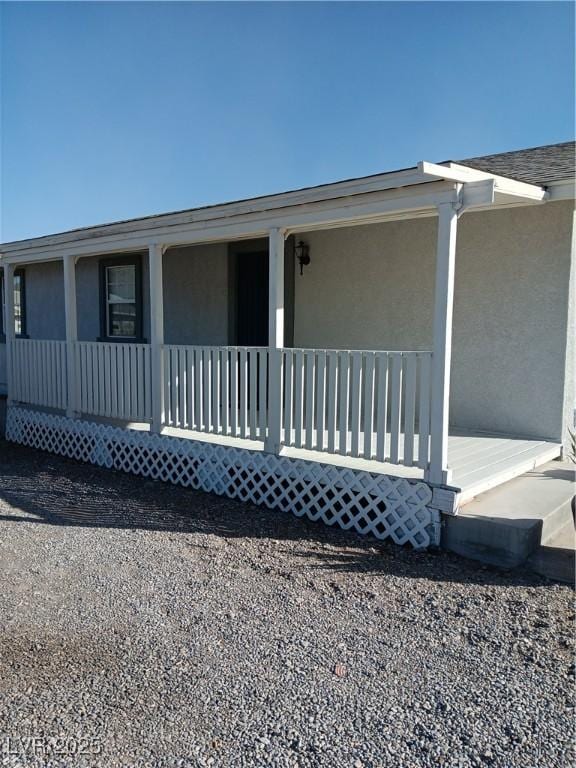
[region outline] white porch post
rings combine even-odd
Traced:
[[[7,405],[10,405],[14,398],[14,388],[13,384],[14,380],[13,363],[13,344],[15,336],[14,309],[14,265],[5,261],[4,266],[4,299],[5,303],[4,326],[6,345],[7,388]]]
[[[269,231],[269,352],[268,435],[265,444],[265,451],[278,454],[281,448],[282,362],[282,350],[284,343],[284,260],[285,230],[274,228]]]
[[[161,431],[164,421],[164,391],[163,387],[164,369],[164,355],[163,350],[164,338],[163,285],[163,246],[153,243],[149,248],[149,273],[151,348],[151,390],[152,414],[151,431],[157,433]]]
[[[64,281],[65,323],[66,343],[67,377],[67,404],[66,415],[73,418],[77,416],[79,403],[78,390],[78,381],[76,365],[76,343],[78,339],[77,326],[77,307],[76,292],[75,259],[73,255],[67,254],[63,259]]]
[[[284,344],[284,255],[285,231],[274,227],[269,233],[269,346],[273,348],[282,348]]]
[[[448,441],[450,378],[455,262],[457,227],[457,205],[453,203],[443,203],[438,205],[438,221],[433,341],[432,381],[431,398],[431,428],[430,461],[427,479],[434,483],[449,484],[451,480],[451,472],[448,466]]]

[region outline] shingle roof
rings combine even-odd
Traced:
[[[454,162],[487,172],[525,182],[541,185],[545,185],[551,182],[575,178],[575,153],[576,141],[567,142],[472,158]]]
[[[573,180],[575,176],[575,159],[576,141],[562,143],[460,160],[447,160],[440,164],[446,165],[451,162],[508,178],[544,186],[555,181]],[[330,195],[329,190],[345,183],[368,180],[403,171],[417,170],[415,166],[376,174],[292,190],[285,192],[232,201],[215,205],[209,205],[111,222],[69,230],[51,235],[45,235],[12,242],[0,244],[4,248],[20,243],[34,243],[48,237],[77,235],[93,237],[92,230],[102,230],[109,227],[131,223],[139,224],[149,220],[160,220],[181,214],[195,214],[200,211],[235,204],[265,201],[298,192],[306,192],[327,188],[327,197],[338,197],[337,191]]]

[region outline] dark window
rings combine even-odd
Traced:
[[[15,335],[21,337],[26,336],[26,313],[25,290],[25,273],[23,269],[17,269],[14,273],[14,295],[13,299],[14,307],[14,321]],[[1,272],[0,279],[0,289],[2,300],[0,323],[0,333],[3,338],[5,337],[5,288],[4,271]]]
[[[141,259],[137,257],[100,261],[101,323],[101,338],[111,340],[140,340],[142,335],[142,297],[141,274]]]

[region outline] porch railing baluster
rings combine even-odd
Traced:
[[[416,400],[416,385],[417,359],[415,355],[407,355],[404,359],[405,389],[404,424],[404,464],[410,467],[413,463],[414,453],[415,412]]]
[[[371,459],[373,455],[372,444],[372,438],[374,426],[374,377],[375,357],[374,353],[369,352],[364,354],[364,377],[363,400],[363,418],[364,422],[363,435],[364,444],[363,449],[363,455],[365,459]]]
[[[282,447],[342,455],[428,469],[430,459],[431,385],[432,352],[384,352],[311,349],[281,349],[257,347],[196,347],[181,345],[162,345],[164,426],[262,442],[266,451],[279,452]],[[70,341],[74,354],[69,358],[66,341],[13,339],[10,343],[12,370],[12,401],[68,410],[67,360],[71,359],[76,370],[77,393],[75,409],[83,415],[138,422],[151,421],[153,413],[151,347],[145,344]]]

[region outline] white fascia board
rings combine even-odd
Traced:
[[[420,161],[417,166],[423,176],[433,179],[442,179],[455,181],[459,183],[463,183],[475,181],[480,181],[492,177],[491,175],[465,166],[457,166],[452,163],[445,165],[436,164],[426,161]]]
[[[469,209],[484,208],[489,207],[493,205],[495,200],[495,179],[487,178],[482,180],[471,181],[462,185],[462,212]]]
[[[75,230],[58,234],[1,244],[0,251],[14,253],[21,251],[32,252],[49,249],[54,246],[126,234],[132,236],[137,232],[148,242],[148,235],[161,229],[207,223],[222,219],[274,211],[278,213],[294,206],[304,206],[322,202],[336,203],[347,197],[410,187],[437,181],[448,181],[463,183],[479,181],[489,178],[497,179],[498,190],[503,195],[519,196],[535,201],[543,199],[543,190],[534,186],[516,182],[453,163],[439,165],[423,161],[414,168],[288,192],[224,204],[134,219]]]
[[[547,186],[550,201],[567,200],[574,200],[576,196],[576,179],[569,179],[550,183]]]
[[[449,182],[435,181],[408,187],[297,206],[280,210],[240,215],[207,222],[194,222],[184,226],[160,227],[144,233],[137,230],[109,236],[102,234],[89,240],[80,240],[65,244],[41,244],[25,249],[2,246],[1,260],[16,264],[59,259],[70,253],[78,257],[147,249],[150,244],[156,243],[169,247],[266,236],[271,228],[279,228],[288,233],[377,222],[398,218],[415,217],[428,213],[434,215],[438,204],[444,202],[460,202],[456,184]]]
[[[538,186],[501,178],[495,176],[495,193],[496,197],[495,202],[499,202],[500,197],[505,204],[508,198],[511,201],[515,200],[538,203],[545,202],[548,198],[548,192],[543,188]]]
[[[99,225],[31,239],[0,244],[0,250],[4,251],[59,244],[88,240],[102,236],[138,232],[144,233],[162,227],[169,227],[208,222],[225,218],[269,211],[278,211],[297,205],[306,205],[321,202],[334,202],[347,197],[391,190],[418,185],[434,180],[422,175],[418,168],[411,168],[405,170],[299,190],[218,205],[202,207],[173,213],[162,214]]]
[[[541,186],[511,179],[494,174],[487,173],[452,163],[451,168],[458,172],[471,171],[479,177],[494,179],[495,187],[496,202],[498,202],[498,195],[508,195],[512,198],[521,198],[527,201],[542,202],[547,199],[547,191]]]
[[[420,162],[418,167],[424,175],[433,178],[451,179],[460,183],[475,182],[490,179],[494,180],[495,204],[501,203],[505,204],[524,201],[533,202],[544,202],[547,198],[547,191],[540,186],[510,179],[471,168],[454,163],[450,163],[445,166],[426,162]]]

